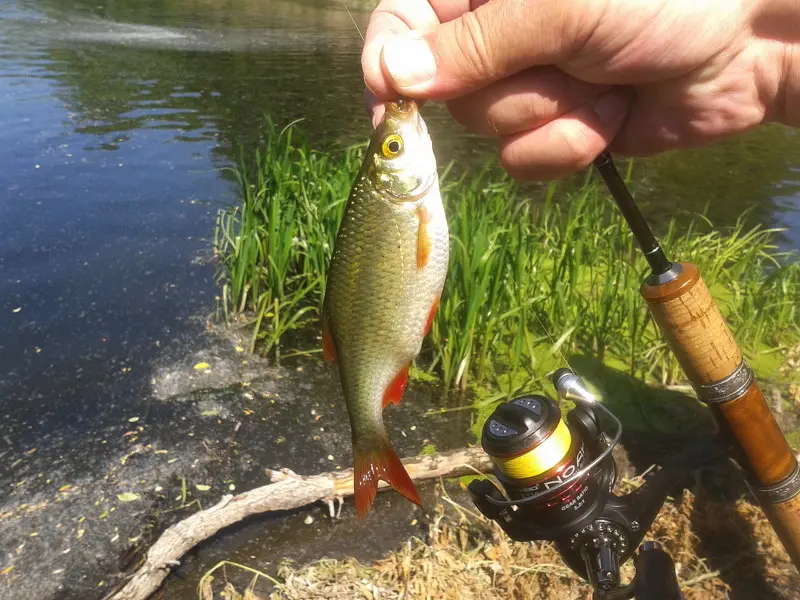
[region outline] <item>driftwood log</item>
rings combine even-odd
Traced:
[[[195,546],[227,527],[253,515],[274,511],[295,509],[320,501],[331,503],[353,494],[353,471],[353,469],[302,477],[288,470],[277,471],[267,470],[272,483],[234,496],[226,495],[214,506],[198,512],[168,528],[147,552],[146,560],[123,587],[108,597],[109,600],[145,600],[155,593],[171,570],[180,564],[179,559]],[[403,463],[413,480],[458,476],[477,472],[486,473],[492,467],[488,457],[479,447],[454,451],[433,456],[420,456],[404,459]],[[387,489],[388,485],[381,480],[379,490]]]

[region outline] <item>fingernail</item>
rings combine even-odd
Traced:
[[[621,119],[627,112],[629,104],[629,96],[622,90],[614,90],[599,97],[595,102],[592,109],[604,125],[612,125]]]
[[[391,40],[384,46],[382,55],[384,67],[397,85],[401,87],[408,87],[427,82],[434,77],[436,70],[436,64],[434,56],[428,43],[417,34],[411,33]]]

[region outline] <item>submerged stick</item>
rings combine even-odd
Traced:
[[[330,502],[353,494],[353,469],[303,477],[285,469],[280,471],[268,470],[272,483],[234,496],[226,495],[214,506],[194,514],[169,527],[150,548],[144,563],[121,589],[109,596],[107,600],[145,600],[155,593],[173,568],[179,565],[179,559],[195,546],[227,527],[253,515],[275,511],[296,509],[320,501]],[[480,447],[458,450],[433,456],[418,456],[404,459],[403,463],[412,480],[420,480],[489,472],[492,466],[489,458]],[[388,485],[381,480],[379,490],[388,489]]]

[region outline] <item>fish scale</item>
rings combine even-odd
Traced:
[[[448,230],[436,172],[436,164],[427,130],[415,104],[409,102],[389,103],[382,123],[377,127],[351,191],[338,232],[330,264],[323,313],[323,340],[328,358],[336,361],[350,419],[354,453],[356,508],[362,517],[369,511],[380,479],[385,480],[406,497],[419,504],[419,495],[396,454],[384,428],[382,412],[386,403],[398,403],[404,391],[409,364],[419,353],[428,326],[440,297],[446,275],[449,252]],[[387,144],[394,140],[402,150],[396,157]]]

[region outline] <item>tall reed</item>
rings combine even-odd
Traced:
[[[442,188],[451,231],[451,261],[441,304],[416,370],[440,378],[448,388],[489,385],[508,395],[554,366],[556,352],[587,352],[625,367],[633,375],[672,383],[680,378],[680,370],[649,316],[637,289],[648,270],[631,234],[609,197],[588,179],[580,191],[565,196],[552,184],[541,201],[527,196],[508,177],[488,169],[457,175],[446,169],[442,176]],[[329,153],[310,148],[293,125],[280,130],[270,125],[263,146],[249,166],[242,157],[236,170],[242,200],[218,214],[214,241],[225,319],[252,328],[252,348],[279,359],[287,332],[317,326],[330,254],[349,189],[361,162],[363,145]],[[800,338],[800,265],[777,253],[773,241],[777,230],[746,226],[744,217],[724,232],[715,229],[701,213],[680,232],[674,222],[667,223],[661,240],[671,256],[697,263],[741,343],[752,352]]]
[[[280,357],[282,338],[290,331],[310,326],[319,313],[332,245],[353,176],[360,162],[360,148],[348,148],[337,158],[310,150],[293,123],[280,130],[269,122],[263,148],[255,149],[253,163],[240,156],[235,173],[241,196],[241,201],[217,213],[213,248],[220,265],[216,274],[222,290],[221,305],[225,318],[252,327],[251,352],[259,346],[262,352]]]

